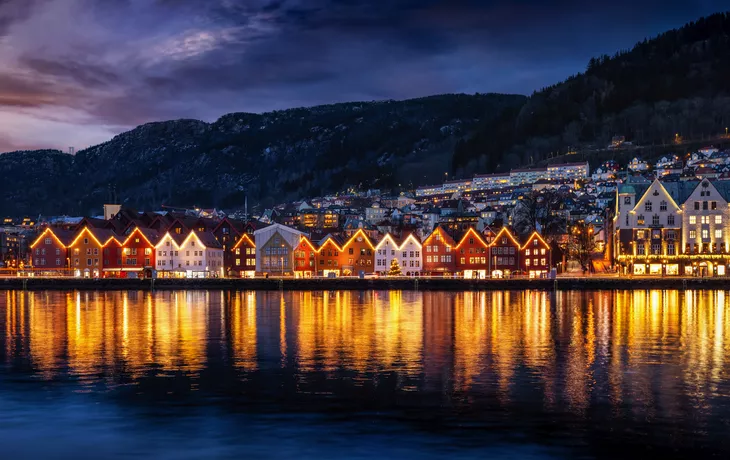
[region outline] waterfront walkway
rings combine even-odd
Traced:
[[[355,278],[309,278],[301,279],[272,277],[268,278],[237,279],[225,278],[190,279],[93,279],[71,278],[0,278],[0,289],[45,290],[68,289],[91,290],[140,290],[163,289],[222,289],[245,290],[310,290],[314,291],[331,290],[440,290],[444,291],[463,290],[523,290],[527,289],[552,290],[656,289],[730,289],[730,277],[701,278],[695,277],[653,277],[649,276],[635,277],[612,275],[590,275],[578,277],[560,276],[556,280],[519,278],[503,279],[422,278],[390,277],[365,279]]]

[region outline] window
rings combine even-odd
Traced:
[[[720,229],[716,229],[715,232],[715,238],[718,239],[722,239],[722,230]]]
[[[43,244],[50,245],[51,243],[51,238],[45,238],[45,243]]]
[[[667,239],[670,240],[674,240],[675,238],[675,232],[673,231],[667,231],[666,236]]]
[[[645,253],[645,247],[644,243],[638,243],[637,246],[637,254],[640,255],[644,255]]]
[[[542,264],[540,265],[544,265],[542,266],[546,265],[546,259],[544,258],[542,258],[540,263]]]
[[[672,214],[667,217],[667,225],[675,225],[675,216]]]
[[[698,202],[694,202],[694,208],[695,210],[699,210],[700,208],[700,203]]]
[[[722,216],[720,215],[716,215],[715,218],[715,224],[719,224],[718,225],[722,224]]]
[[[538,241],[539,240],[535,239],[533,241],[533,246],[537,246],[538,245]]]
[[[696,223],[696,217],[695,215],[691,215],[690,217],[689,215],[689,224],[691,225],[695,225]]]
[[[710,222],[710,216],[701,216],[701,223],[704,224],[709,224]]]
[[[526,249],[525,254],[527,255],[525,256],[530,256],[530,249]]]
[[[652,216],[652,225],[656,226],[660,224],[660,222],[659,215],[656,214]]]
[[[353,255],[354,254],[354,250],[351,246],[348,250],[349,255]]]
[[[88,238],[84,238],[84,243],[86,246],[89,242]]]
[[[717,208],[717,203],[718,202],[715,201],[711,202],[711,208],[712,210],[716,210]]]
[[[650,212],[652,211],[652,203],[651,201],[647,201],[646,203],[645,201],[645,211]]]
[[[637,225],[644,225],[645,222],[644,215],[639,215],[637,218]]]
[[[544,255],[546,254],[546,250],[545,249],[541,249],[540,251],[540,255]]]
[[[695,239],[696,237],[696,231],[694,230],[690,230],[689,233],[689,238],[691,239]]]
[[[629,214],[627,213],[625,217],[625,221],[626,221],[625,225],[628,226],[629,226]]]
[[[526,259],[525,263],[528,268],[531,264],[531,259]]]
[[[709,237],[709,230],[707,229],[702,229],[702,239],[708,239]]]
[[[704,210],[708,210],[708,203],[707,201],[703,201],[702,205],[702,209]]]
[[[670,255],[675,255],[675,244],[673,243],[671,243],[667,245],[667,254]]]
[[[655,243],[656,244],[652,244],[652,254],[656,255],[660,254],[661,248],[661,244]]]
[[[660,211],[667,211],[667,203],[666,201],[662,201],[660,204]]]

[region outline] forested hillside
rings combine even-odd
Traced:
[[[563,82],[535,92],[522,107],[513,107],[506,110],[495,120],[487,120],[470,136],[455,146],[452,167],[456,175],[499,169],[504,170],[542,160],[552,155],[572,150],[605,148],[614,135],[624,135],[626,139],[639,144],[671,143],[677,134],[682,138],[695,140],[710,139],[724,133],[730,121],[730,14],[723,13],[710,16],[637,44],[633,49],[591,59],[585,72],[574,76]]]

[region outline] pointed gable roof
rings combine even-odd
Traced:
[[[36,246],[44,239],[49,236],[54,239],[55,239],[57,243],[65,248],[72,242],[77,232],[58,228],[48,227],[40,233],[30,246],[30,248],[34,248]]]
[[[343,248],[347,246],[356,241],[356,237],[362,237],[369,245],[373,250],[375,247],[374,241],[366,234],[362,228],[359,229],[344,243]]]
[[[425,245],[434,235],[439,234],[442,241],[447,245],[452,247],[456,246],[456,242],[450,234],[439,224],[437,224],[432,232],[426,238],[423,242]]]
[[[521,247],[521,246],[519,242],[508,228],[508,227],[504,226],[506,227],[502,227],[495,237],[494,242],[491,244],[493,245],[497,244],[499,240],[502,236],[507,236],[518,248]]]

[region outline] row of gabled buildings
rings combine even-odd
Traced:
[[[386,275],[395,261],[404,276],[462,276],[466,278],[504,277],[519,273],[535,277],[545,277],[552,267],[551,248],[536,232],[521,243],[506,226],[495,232],[492,228],[455,230],[439,224],[423,241],[415,232],[379,236],[364,229],[329,234],[320,239],[312,239],[312,235],[281,224],[264,224],[257,221],[243,222],[225,218],[217,222],[194,218],[145,216],[124,210],[109,219],[83,219],[71,226],[47,226],[31,244],[31,266],[39,274],[64,274],[79,277],[99,278],[182,277],[250,277],[262,275],[308,277],[319,276],[359,276],[367,274]]]
[[[500,278],[519,273],[535,278],[546,277],[553,266],[551,246],[535,233],[521,243],[506,226],[497,231],[487,228],[480,232],[472,228],[456,234],[439,225],[422,241],[413,232],[397,236],[386,234],[376,241],[363,231],[358,231],[346,240],[332,234],[317,242],[311,241],[307,235],[299,234],[299,242],[294,249],[291,270],[296,277],[329,276],[354,276],[368,274],[386,275],[395,260],[404,276],[462,276],[466,278]],[[280,272],[286,274],[289,268],[282,257]],[[285,233],[293,231],[279,225],[276,230]]]
[[[165,213],[138,213],[134,210],[122,208],[106,219],[94,218],[84,218],[79,221],[53,223],[41,231],[30,246],[30,268],[37,272],[71,274],[78,277],[149,277],[155,275],[161,277],[196,277],[225,276],[234,268],[239,272],[247,272],[251,277],[255,271],[255,247],[252,240],[254,230],[266,225],[256,221],[244,222],[227,219],[218,220]]]

